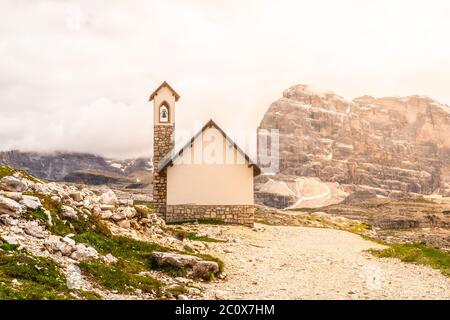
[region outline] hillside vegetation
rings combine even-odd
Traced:
[[[157,299],[199,297],[203,294],[199,288],[204,281],[218,281],[223,270],[223,263],[218,259],[202,251],[201,241],[220,241],[204,235],[198,237],[195,232],[180,228],[166,227],[164,221],[154,214],[151,204],[136,204],[131,199],[119,199],[112,190],[91,190],[85,187],[45,182],[5,165],[0,166],[0,299]]]

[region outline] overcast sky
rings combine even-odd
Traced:
[[[365,94],[377,96],[423,94],[450,105],[450,1],[352,0],[307,1],[257,0],[134,0],[130,1],[98,0],[74,1],[0,0],[0,149],[85,151],[115,157],[131,157],[151,154],[152,124],[152,105],[147,101],[149,95],[163,80],[167,80],[181,96],[176,113],[177,128],[190,129],[211,118],[226,129],[255,130],[269,104],[280,97],[283,90],[295,84],[303,83],[329,89],[349,99]]]

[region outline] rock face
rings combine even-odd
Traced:
[[[297,85],[283,92],[283,97],[272,103],[262,120],[259,129],[278,129],[280,136],[280,170],[283,174],[295,176],[317,177],[322,181],[363,186],[367,189],[372,189],[379,194],[387,196],[391,193],[403,194],[409,193],[450,195],[450,107],[439,103],[427,97],[421,96],[374,98],[366,95],[349,102],[332,92],[319,93],[304,85]]]

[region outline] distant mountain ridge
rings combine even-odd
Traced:
[[[130,159],[126,160],[108,159],[100,156],[87,153],[56,152],[52,153],[24,152],[15,150],[10,151],[0,151],[0,162],[16,168],[22,169],[37,177],[52,181],[61,181],[90,184],[126,184],[145,185],[151,182],[151,160],[147,158]]]

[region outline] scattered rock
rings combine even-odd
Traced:
[[[0,214],[0,222],[5,225],[8,226],[17,226],[19,221],[6,214],[2,214],[1,216]]]
[[[137,230],[140,230],[141,229],[141,225],[135,220],[131,220],[133,221],[130,221],[131,227]]]
[[[22,210],[22,206],[21,208],[20,204],[13,200],[0,195],[0,214],[6,214],[15,217],[20,217]]]
[[[75,246],[75,251],[73,252],[72,253],[70,257],[75,260],[82,261],[86,261],[99,258],[98,257],[98,253],[95,249],[84,244],[80,243]]]
[[[159,265],[171,265],[176,267],[181,268],[188,266],[192,267],[199,262],[203,260],[195,256],[180,254],[169,252],[155,252],[151,255],[156,261]]]
[[[114,213],[112,217],[111,216],[112,220],[113,220],[117,222],[118,221],[126,219],[126,213],[123,211],[119,211],[115,213]]]
[[[82,196],[81,192],[77,191],[72,191],[69,195],[74,201],[79,202],[83,200],[83,196]]]
[[[130,219],[136,216],[137,213],[135,209],[131,207],[121,207],[119,208],[118,208],[115,214],[118,217],[120,217],[119,221],[120,220],[127,218]]]
[[[14,245],[18,245],[19,243],[16,237],[5,235],[3,235],[2,238],[8,243]]]
[[[36,197],[32,196],[24,195],[20,203],[21,204],[28,208],[32,210],[36,210],[42,207],[42,205],[40,199]]]
[[[78,219],[78,216],[76,210],[69,206],[62,206],[62,211],[61,213],[64,218],[74,219]]]
[[[103,257],[103,259],[106,263],[111,264],[117,263],[118,261],[118,259],[111,254],[109,253]]]
[[[13,192],[22,192],[26,190],[27,189],[27,185],[21,180],[13,176],[6,176],[1,179],[0,180],[0,189],[3,190]]]
[[[104,220],[106,220],[110,219],[113,215],[114,214],[110,211],[109,210],[105,211],[101,211],[99,215],[100,218]]]
[[[207,280],[211,279],[211,275],[215,275],[219,273],[219,267],[217,263],[213,261],[201,261],[197,263],[196,263],[193,268],[193,272],[194,276]]]
[[[62,237],[61,241],[69,245],[74,246],[76,243],[76,241],[67,236],[63,238]]]
[[[110,191],[107,192],[102,194],[100,197],[100,202],[105,205],[110,205],[114,206],[116,205],[118,201],[117,197],[114,192],[110,190]]]
[[[74,264],[70,264],[66,269],[67,287],[70,290],[74,290],[81,289],[82,287],[81,282],[82,284],[82,275],[81,270],[78,266]]]
[[[20,286],[23,284],[21,282],[16,279],[13,279],[11,283],[12,283],[13,286],[18,287],[16,286]]]
[[[131,226],[130,221],[128,220],[121,220],[117,222],[117,225],[122,228],[130,228]]]
[[[100,209],[103,211],[114,211],[115,207],[114,205],[110,205],[102,204],[101,206],[100,204]]]
[[[151,224],[155,224],[161,226],[165,226],[165,221],[156,214],[154,213],[149,215],[148,214],[148,218]]]
[[[12,192],[4,191],[0,190],[0,195],[2,195],[15,201],[20,202],[18,201],[22,200],[22,193],[20,192]]]
[[[39,224],[35,221],[30,221],[25,225],[23,229],[25,233],[36,238],[42,239],[46,238],[46,235],[42,227],[38,225]]]

